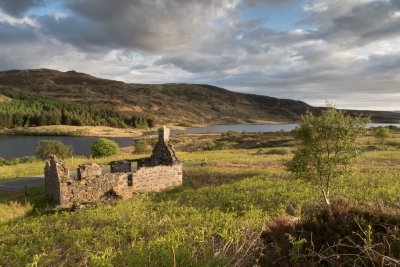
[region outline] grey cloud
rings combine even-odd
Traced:
[[[212,32],[217,26],[208,23],[214,19],[230,12],[226,6],[228,1],[215,1],[211,0],[199,1],[191,0],[151,1],[137,0],[133,1],[127,0],[116,0],[111,3],[107,0],[97,0],[81,1],[73,0],[66,3],[66,7],[72,11],[74,16],[56,19],[47,17],[41,19],[41,25],[48,33],[63,41],[68,42],[84,49],[92,47],[123,48],[137,49],[154,53],[170,52],[187,49],[192,45],[196,45],[197,39],[207,32]]]
[[[246,22],[246,27],[249,29],[253,29],[263,24],[261,23],[264,23],[265,19],[261,18],[256,18],[258,19],[252,19]]]
[[[131,70],[139,70],[148,69],[149,67],[149,66],[142,64],[137,64],[139,65],[135,65],[131,67]]]
[[[162,59],[158,60],[153,64],[158,65],[166,65],[171,64],[191,73],[213,72],[222,73],[227,70],[237,67],[237,63],[238,59],[233,56],[207,57],[203,57],[205,56],[200,57],[193,56],[189,58],[177,57],[163,57]]]
[[[319,25],[319,30],[313,32],[309,37],[315,39],[322,39],[331,42],[335,42],[344,46],[356,46],[365,45],[372,42],[390,37],[400,36],[400,21],[399,17],[394,17],[395,12],[400,10],[400,5],[398,0],[393,0],[389,1],[374,1],[357,4],[357,2],[347,1],[332,1],[326,9],[313,12],[310,15],[303,23],[315,23]]]
[[[380,28],[371,31],[365,32],[367,33],[362,34],[361,38],[370,42],[376,40],[387,38],[392,38],[400,36],[400,20],[398,19],[394,20]]]
[[[25,12],[29,10],[33,7],[43,5],[45,1],[41,0],[1,0],[0,3],[0,8],[6,12],[7,13],[13,16],[18,17],[22,16]]]
[[[7,44],[12,45],[16,43],[25,42],[32,42],[37,40],[37,36],[33,27],[30,26],[25,24],[19,25],[14,26],[4,22],[0,22],[0,44]]]
[[[68,17],[58,20],[51,16],[44,16],[37,19],[41,25],[41,30],[42,32],[63,42],[70,43],[83,50],[90,51],[106,51],[112,48],[114,44],[114,40],[99,29],[97,25],[91,21],[77,17]]]
[[[331,51],[330,51],[326,48],[320,45],[306,45],[296,48],[296,51],[297,55],[301,56],[304,61],[311,63],[323,61],[328,61],[335,60],[329,56]]]
[[[260,3],[263,2],[264,2],[275,5],[284,5],[295,1],[293,0],[245,0],[244,2],[250,6],[255,6]]]
[[[369,56],[368,61],[369,61],[368,65],[365,69],[365,72],[369,74],[376,75],[398,75],[398,74],[400,70],[400,54],[390,54],[380,55],[374,54]],[[400,89],[396,88],[395,89],[400,91]]]

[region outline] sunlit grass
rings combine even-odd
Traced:
[[[8,166],[0,166],[0,180],[5,179],[10,179],[18,177],[22,177],[39,175],[43,175],[44,171],[45,161],[36,161],[34,162]],[[86,163],[96,163],[105,164],[113,160],[124,159],[132,159],[140,157],[149,156],[147,155],[132,155],[128,153],[124,153],[114,156],[99,158],[77,157],[71,157],[63,160],[66,167],[73,171],[81,164]]]
[[[23,266],[30,263],[36,263],[40,266],[58,265],[73,266],[87,265],[92,266],[171,266],[176,262],[178,266],[220,266],[236,264],[240,266],[253,263],[257,246],[261,246],[259,236],[268,221],[286,213],[289,204],[293,206],[297,216],[301,216],[303,210],[315,205],[320,199],[320,195],[309,182],[291,178],[284,165],[293,155],[273,155],[257,153],[258,149],[243,149],[194,152],[178,152],[178,156],[184,163],[184,177],[183,186],[169,192],[144,194],[131,199],[73,212],[58,212],[45,200],[43,187],[19,192],[11,192],[0,195],[0,265],[11,266]],[[341,179],[335,184],[332,197],[343,196],[353,203],[368,203],[400,209],[400,150],[390,150],[366,152],[357,165],[353,174]],[[121,154],[115,157],[98,159],[76,158],[72,167],[72,158],[64,161],[71,170],[81,163],[91,161],[104,163],[117,159],[143,157],[148,155]],[[44,162],[38,162],[31,165],[14,166],[24,169],[37,167],[38,174],[42,171]],[[0,167],[0,177],[4,177],[3,171]]]

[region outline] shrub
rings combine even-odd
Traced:
[[[216,145],[216,143],[212,140],[208,140],[210,141],[207,141],[206,145],[205,150],[214,150]]]
[[[288,149],[284,148],[273,148],[268,150],[263,154],[279,155],[286,155],[290,154],[290,151]]]
[[[376,146],[372,145],[369,145],[365,147],[364,150],[365,151],[370,152],[374,152],[383,150],[383,148],[381,147]]]
[[[7,160],[5,158],[1,157],[0,158],[0,166],[8,165],[7,164]]]
[[[238,132],[233,130],[230,130],[226,132],[225,135],[228,136],[235,136],[239,134]]]
[[[218,150],[229,149],[231,147],[229,142],[224,141],[220,141],[216,140],[217,141],[209,140],[206,144],[205,150]]]
[[[63,159],[71,155],[72,151],[72,147],[66,145],[59,141],[53,140],[39,140],[36,145],[35,152],[36,156],[41,159],[44,160],[48,158],[52,155],[56,155],[59,158]]]
[[[8,160],[4,159],[6,158],[0,157],[0,166],[8,166],[17,165],[21,163],[31,163],[36,161],[37,160],[36,157],[32,156],[25,156],[27,157],[15,158]]]
[[[177,126],[184,127],[190,127],[193,126],[189,123],[185,122],[179,122],[175,125]]]
[[[375,137],[381,145],[383,145],[386,139],[390,138],[392,136],[391,131],[389,128],[383,127],[379,127],[381,128],[376,129],[375,133]]]
[[[301,219],[295,221],[292,217],[284,216],[278,217],[267,223],[266,231],[261,235],[265,243],[265,250],[261,260],[261,266],[371,266],[397,266],[400,262],[400,231],[398,227],[400,220],[400,213],[395,209],[369,203],[361,203],[355,204],[344,198],[337,198],[333,200],[332,211],[333,215],[330,219],[326,211],[317,208],[305,210]]]
[[[136,141],[135,139],[134,150],[133,154],[134,153],[141,154],[150,152],[151,151],[151,147],[148,143],[146,139],[138,139]]]
[[[101,139],[96,140],[91,148],[93,158],[94,157],[104,157],[114,155],[120,153],[120,149],[118,144],[112,140],[104,138],[99,138]]]
[[[36,161],[36,158],[33,156],[28,156],[20,158],[20,162],[23,163],[31,163]]]

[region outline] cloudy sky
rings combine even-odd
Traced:
[[[163,83],[172,82],[205,83],[223,87],[230,90],[301,100],[314,105],[324,105],[326,100],[334,101],[339,108],[400,110],[400,0],[142,0],[0,0],[0,70],[38,68],[50,68],[64,71],[71,70],[88,73],[96,76],[136,83]]]

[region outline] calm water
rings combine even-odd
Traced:
[[[98,137],[72,137],[38,136],[0,136],[0,156],[8,159],[16,157],[30,156],[34,154],[36,143],[40,140],[58,140],[64,143],[64,144],[72,146],[75,155],[82,155],[89,156],[91,146]],[[290,124],[276,124],[272,125],[254,124],[219,125],[217,125],[201,128],[192,128],[182,131],[172,131],[172,136],[184,132],[189,133],[212,133],[218,132],[220,133],[230,131],[230,130],[240,132],[266,132],[289,131],[293,130],[299,124],[294,123]],[[127,137],[125,138],[110,138],[118,143],[122,147],[132,146],[134,142],[133,138]],[[400,127],[400,124],[387,124],[371,123],[368,127],[387,126],[392,125]],[[154,133],[147,133],[149,134],[155,134]]]
[[[187,130],[179,131],[173,131],[173,134],[186,133],[190,133],[194,134],[199,133],[213,133],[217,132],[221,133],[230,131],[243,132],[271,132],[286,131],[290,131],[297,127],[298,123],[293,123],[289,124],[245,124],[223,125],[216,125],[200,128],[188,128]]]
[[[246,124],[224,125],[216,125],[200,128],[190,128],[186,130],[178,131],[173,131],[172,134],[175,135],[181,133],[190,133],[194,134],[199,133],[213,133],[217,132],[222,133],[230,131],[243,132],[267,132],[290,131],[294,129],[299,125],[296,123],[290,123],[286,124],[268,124],[270,125],[262,124]],[[370,123],[367,127],[379,127],[379,126],[383,127],[392,125],[400,128],[400,124],[378,123]]]
[[[34,155],[35,147],[36,143],[40,140],[57,140],[62,142],[66,145],[72,146],[74,155],[82,155],[89,156],[91,153],[91,147],[93,144],[99,137],[84,137],[42,136],[0,136],[0,157],[8,159],[17,157],[21,157]],[[126,138],[109,138],[118,143],[120,147],[132,146],[134,141],[133,138],[128,137]]]

